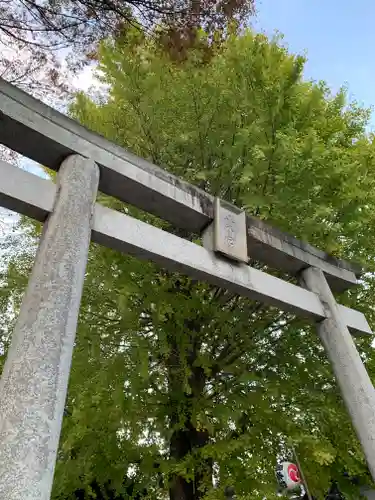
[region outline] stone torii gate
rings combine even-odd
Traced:
[[[375,480],[375,391],[349,332],[372,334],[364,314],[337,304],[332,291],[342,291],[356,284],[361,271],[349,263],[333,258],[311,246],[276,230],[236,208],[177,178],[167,172],[113,144],[0,79],[0,143],[58,172],[56,184],[0,161],[0,205],[45,223],[33,270],[25,293],[0,382],[0,500],[49,500],[62,421],[79,308],[90,240],[125,253],[129,253],[253,299],[314,321],[339,385],[372,474]],[[203,247],[95,202],[98,190],[154,214],[188,232],[203,235]],[[249,257],[285,273],[299,277],[300,287],[249,266]]]

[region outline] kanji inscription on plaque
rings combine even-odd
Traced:
[[[247,247],[246,217],[244,212],[216,197],[215,204],[215,219],[205,238],[211,240],[209,246],[213,250],[222,254],[231,259],[241,262],[248,262]]]

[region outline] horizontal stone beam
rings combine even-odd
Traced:
[[[104,193],[115,197],[169,221],[174,225],[198,233],[209,223],[213,216],[212,197],[195,187],[179,179],[147,161],[142,159],[119,147],[97,134],[89,131],[75,121],[56,111],[0,78],[0,142],[10,148],[35,161],[56,171],[61,163],[68,155],[76,153],[93,159],[100,167],[101,172],[99,189]]]
[[[212,222],[214,215],[214,199],[211,195],[188,183],[183,181],[151,163],[138,157],[98,135],[86,129],[66,116],[56,111],[6,82],[0,79],[0,143],[52,169],[57,170],[63,159],[70,154],[77,153],[85,157],[91,158],[101,167],[101,173],[99,189],[103,192],[158,216],[179,228],[199,234]],[[360,274],[361,270],[347,262],[332,258],[327,254],[307,244],[285,234],[252,217],[247,217],[247,233],[249,257],[259,261],[273,268],[295,274],[312,265],[323,270],[331,287],[338,291],[344,290],[356,284],[356,277]]]
[[[152,261],[169,269],[179,271],[192,277],[227,289],[232,292],[304,317],[320,320],[326,317],[323,306],[316,294],[244,264],[232,263],[200,246],[114,210],[96,204],[94,214],[92,237],[93,241],[113,249]],[[52,209],[56,187],[52,182],[12,166],[4,162],[0,162],[0,201],[2,205],[43,222]],[[359,312],[340,305],[340,313],[351,332],[371,334],[371,330],[364,315]],[[14,182],[9,180],[14,177]],[[8,179],[4,184],[3,179]]]
[[[193,277],[227,289],[232,292],[300,316],[313,318],[317,320],[324,319],[326,315],[323,307],[317,295],[302,288],[244,264],[232,263],[218,256],[205,248],[126,215],[103,206],[96,204],[94,215],[93,234],[93,241],[113,249],[145,259],[150,260],[168,269],[178,271]],[[348,328],[358,333],[372,333],[365,317],[362,313],[340,305],[339,307]]]
[[[359,278],[363,270],[360,267],[340,259],[334,257],[325,252],[320,250],[313,246],[273,227],[260,220],[253,217],[247,216],[247,236],[248,254],[254,259],[265,263],[272,268],[276,269],[280,269],[292,275],[299,274],[308,267],[318,267],[325,273],[328,283],[332,289],[339,292],[357,284],[357,278]]]
[[[27,216],[39,221],[43,223],[52,209],[56,192],[56,186],[50,180],[44,179],[0,160],[0,206]]]

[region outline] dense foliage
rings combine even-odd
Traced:
[[[109,498],[138,498],[184,500],[221,498],[226,485],[235,486],[238,499],[276,498],[274,468],[277,458],[289,456],[291,440],[297,449],[313,494],[321,498],[333,477],[350,498],[350,485],[345,483],[344,472],[368,483],[368,472],[324,354],[311,325],[268,308],[133,258],[93,245],[90,254],[59,455],[54,493],[56,499],[72,499],[107,488]],[[347,102],[344,90],[333,96],[322,82],[315,84],[302,80],[304,58],[291,55],[276,41],[248,32],[231,36],[207,58],[207,42],[203,33],[185,62],[174,64],[153,40],[135,31],[100,47],[101,76],[109,91],[95,102],[84,95],[77,96],[71,112],[81,123],[182,177],[268,221],[339,256],[361,262],[373,270],[375,242],[374,217],[375,150],[372,137],[366,134],[368,111]],[[12,260],[2,280],[3,339],[7,338],[12,319],[9,305],[16,309],[31,265],[26,251]],[[339,300],[364,311],[373,323],[372,301],[374,282],[369,273],[361,290],[348,293]],[[101,197],[101,202],[173,231],[167,224],[110,198]],[[370,373],[374,373],[374,356],[367,340],[357,342]]]

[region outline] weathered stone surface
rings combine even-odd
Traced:
[[[51,211],[52,211],[56,194],[56,185],[49,180],[41,178],[6,162],[0,160],[0,206],[35,219],[39,221],[44,222]]]
[[[317,331],[332,365],[334,373],[355,429],[362,446],[372,477],[375,481],[375,390],[346,325],[343,320],[339,307],[334,298],[322,271],[316,268],[309,268],[303,272],[302,279],[307,289],[318,295],[325,310],[327,318],[317,324]]]
[[[212,237],[212,249],[233,260],[240,262],[248,262],[246,215],[244,211],[238,209],[232,205],[226,203],[218,198],[215,198],[215,217],[212,224],[213,232],[209,237]]]
[[[57,171],[61,162],[67,155],[74,153],[93,159],[100,165],[101,171],[100,190],[123,201],[127,202],[156,215],[185,231],[199,234],[214,220],[214,197],[195,186],[184,181],[155,165],[114,144],[102,137],[86,129],[79,124],[28,95],[0,78],[0,142],[28,157]],[[272,227],[260,220],[246,216],[248,256],[276,269],[285,271],[293,275],[310,266],[322,268],[332,289],[342,291],[356,284],[356,279],[361,272],[360,268],[338,259]]]
[[[321,250],[311,245],[273,227],[263,221],[247,215],[247,235],[248,253],[250,257],[266,264],[275,269],[285,271],[292,275],[297,275],[302,271],[308,267],[316,267],[321,269],[325,274],[331,288],[336,291],[343,291],[356,285],[362,271],[361,267],[355,264],[336,258]]]
[[[209,251],[194,243],[110,209],[96,204],[91,238],[98,243],[125,253],[131,253],[140,258],[148,259],[171,270],[176,269],[196,279],[202,279],[228,289],[233,294],[237,293],[278,306],[283,309],[311,317],[324,318],[324,311],[320,302],[316,295],[265,273],[222,258],[212,253],[213,235],[208,234],[212,224],[207,232]],[[18,212],[44,222],[53,208],[56,191],[56,186],[52,181],[43,179],[26,171],[0,161],[0,178],[6,177],[5,182],[0,182],[0,204],[15,208]],[[352,333],[367,334],[372,333],[365,316],[361,312],[339,305],[341,317]]]
[[[50,495],[70,368],[77,321],[91,233],[91,224],[100,171],[94,162],[75,155],[64,160],[58,175],[58,188],[54,209],[44,227],[34,266],[22,304],[0,383],[0,500],[48,500]]]

